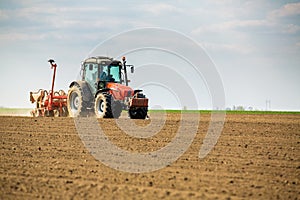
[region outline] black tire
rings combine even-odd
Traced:
[[[122,110],[122,106],[120,102],[114,100],[111,94],[103,93],[99,93],[96,98],[95,100],[94,109],[96,117],[101,118],[119,118],[121,114]]]
[[[128,110],[129,116],[132,119],[146,119],[147,115],[148,109],[147,107],[140,107],[138,108],[131,108]]]
[[[113,100],[111,105],[113,106],[111,106],[113,117],[115,118],[119,118],[121,114],[122,110],[122,105],[119,101],[115,101]]]
[[[83,100],[83,97],[81,88],[75,85],[69,89],[67,99],[67,108],[69,116],[72,117],[86,116],[86,104]]]

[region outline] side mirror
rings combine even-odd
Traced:
[[[134,73],[134,68],[135,67],[131,66],[131,73]]]

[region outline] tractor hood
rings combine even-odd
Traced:
[[[107,83],[106,87],[110,89],[111,89],[111,91],[113,95],[116,100],[124,100],[126,96],[127,97],[130,97],[134,95],[134,91],[131,87],[117,83]]]

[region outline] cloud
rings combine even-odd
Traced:
[[[286,4],[280,8],[271,12],[270,13],[268,17],[272,19],[276,18],[285,17],[291,16],[300,15],[300,4],[299,2],[297,3],[292,3]]]
[[[100,34],[111,32],[115,32],[132,28],[147,26],[157,26],[156,20],[148,20],[149,14],[156,15],[165,14],[169,16],[173,14],[183,12],[180,8],[167,3],[147,4],[136,4],[125,9],[122,7],[117,7],[113,4],[97,5],[94,6],[88,3],[85,6],[73,4],[64,4],[52,2],[50,3],[43,2],[39,3],[27,2],[23,3],[19,3],[11,8],[7,7],[0,10],[0,26],[6,26],[5,31],[0,32],[0,39],[13,41],[22,40],[42,40],[50,38],[69,40],[80,37],[90,39],[94,38],[98,39]],[[140,18],[135,16],[141,16]]]
[[[236,30],[240,28],[255,28],[269,26],[271,25],[268,21],[264,20],[234,20],[225,22],[222,23],[209,25],[204,27],[200,27],[192,31],[192,33],[197,34],[197,33],[206,32],[214,32],[225,31]]]
[[[254,52],[255,48],[254,47],[249,45],[235,44],[231,44],[209,43],[205,43],[207,42],[201,44],[206,48],[210,50],[224,52],[229,52],[241,54],[246,54],[244,55]]]
[[[258,33],[287,34],[294,34],[300,32],[300,26],[296,24],[298,20],[297,15],[300,15],[300,3],[291,3],[284,5],[278,9],[272,10],[266,13],[265,17],[260,19],[234,19],[227,21],[199,27],[193,30],[191,34],[196,34],[211,33],[225,31],[231,31],[236,33],[248,33],[250,34],[254,32]],[[279,19],[289,16],[289,20],[284,21]]]
[[[298,32],[300,32],[300,26],[293,24],[288,24],[284,26],[282,31],[283,33],[294,34]]]
[[[14,9],[1,9],[0,12],[0,19],[12,20],[17,19],[36,21],[41,21],[50,17],[54,17],[59,18],[56,23],[58,23],[62,20],[67,16],[75,17],[78,16],[85,16],[83,15],[89,16],[86,14],[94,14],[96,13],[108,11],[109,9],[105,7],[56,7],[55,5],[47,4],[40,4],[42,5],[38,5],[30,7],[26,7]]]
[[[95,12],[101,12],[108,11],[109,9],[105,7],[55,7],[51,5],[47,6],[48,5],[42,5],[38,6],[19,9],[18,12],[20,15],[29,16],[39,14],[59,14],[63,13],[64,15],[73,14],[79,14]]]
[[[6,11],[0,9],[0,20],[7,20],[9,17],[7,13],[8,12],[4,12]]]
[[[256,12],[254,8],[252,11],[253,13],[246,18],[237,17],[231,18],[227,18],[227,21],[223,20],[215,20],[210,24],[204,24],[191,31],[192,35],[196,37],[201,36],[201,38],[212,38],[212,41],[204,43],[204,46],[209,49],[218,52],[228,52],[242,54],[247,54],[261,51],[260,48],[256,45],[265,44],[269,41],[264,39],[262,43],[260,38],[264,38],[267,36],[271,38],[278,37],[289,37],[291,38],[300,32],[300,26],[293,21],[300,12],[300,3],[295,4],[288,4],[284,5],[278,9],[267,9],[262,13]],[[284,17],[290,17],[285,20],[280,20]],[[218,43],[214,38],[218,38]]]
[[[273,23],[277,31],[284,34],[295,34],[299,32],[300,32],[300,26],[296,24],[299,23],[300,7],[300,3],[290,3],[284,5],[278,9],[272,11],[267,14],[266,20]]]
[[[183,11],[183,10],[175,6],[169,4],[163,3],[160,3],[156,4],[145,4],[139,7],[146,12],[148,12],[152,14],[157,15],[168,13],[168,14],[173,13],[182,13]]]
[[[44,34],[40,34],[36,35],[23,33],[4,33],[0,34],[0,40],[6,41],[7,43],[7,41],[24,40],[24,41],[31,40],[40,40],[45,38],[47,36]]]
[[[26,4],[13,8],[0,9],[0,25],[3,28],[0,33],[0,41],[35,41],[49,39],[68,40],[72,40],[75,38],[92,39],[99,38],[99,29],[102,33],[113,28],[121,27],[123,22],[123,21],[114,16],[114,14],[110,11],[109,7],[87,6],[75,7],[71,5],[69,6],[57,6],[53,4],[45,3],[40,4],[35,4],[30,6]],[[102,16],[98,20],[95,16]]]
[[[274,28],[273,24],[265,20],[233,20],[226,22],[204,26],[199,27],[193,30],[192,30],[191,34],[196,37],[207,38],[206,40],[212,39],[211,40],[215,45],[209,45],[209,48],[223,50],[227,52],[231,51],[234,53],[238,53],[245,54],[252,53],[256,48],[252,45],[254,37],[255,39],[260,35],[264,34],[268,32],[271,33]],[[220,46],[217,48],[218,44]]]

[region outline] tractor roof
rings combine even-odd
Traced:
[[[113,60],[114,59],[110,57],[98,56],[96,57],[92,57],[88,58],[85,60],[84,61],[84,62],[93,63],[101,63],[102,61],[107,62],[112,62]]]

